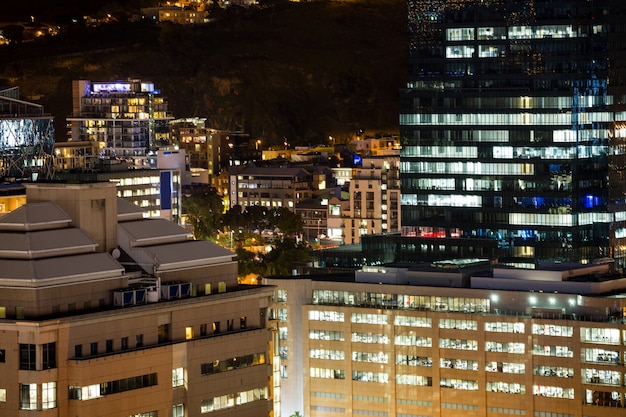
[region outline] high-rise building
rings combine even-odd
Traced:
[[[4,88],[0,87],[0,179],[35,181],[39,179],[50,179],[54,169],[52,161],[52,155],[55,138],[53,116],[44,112],[43,106],[20,99],[19,87]]]
[[[142,209],[116,196],[116,184],[101,182],[86,184],[26,184],[27,203],[0,218],[0,415],[85,416],[98,417],[160,416],[187,417],[205,415],[270,416],[280,398],[279,378],[274,378],[272,371],[274,336],[266,313],[274,290],[268,287],[239,285],[237,279],[237,261],[231,252],[207,241],[194,241],[189,232],[168,220],[145,218]]]
[[[626,183],[624,173],[626,158],[626,26],[626,3],[620,0],[485,1],[481,0],[410,0],[408,4],[409,42],[409,66],[407,88],[402,92],[401,131],[402,236],[397,253],[406,260],[429,260],[474,256],[495,258],[512,265],[529,265],[542,260],[591,262],[595,258],[613,257],[621,268],[626,262]]]
[[[104,143],[103,157],[126,159],[139,166],[149,166],[147,158],[151,151],[171,146],[169,127],[169,121],[173,119],[168,109],[168,102],[152,82],[133,80],[110,82],[95,82],[84,80],[74,80],[72,84],[73,107],[72,116],[67,118],[69,126],[68,140],[100,142]]]

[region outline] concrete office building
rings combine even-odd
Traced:
[[[626,280],[607,278],[608,265],[554,265],[533,270],[516,270],[479,261],[448,262],[417,268],[366,267],[354,276],[276,277],[264,278],[262,283],[276,286],[276,301],[271,312],[279,321],[283,416],[297,412],[305,416],[351,415],[421,417],[507,417],[514,416],[555,417],[626,417],[626,332],[624,325]]]
[[[27,203],[0,218],[0,399],[0,415],[22,416],[185,417],[205,415],[268,416],[272,414],[274,395],[281,398],[272,373],[272,334],[266,311],[272,295],[272,288],[237,285],[237,261],[231,252],[207,241],[194,241],[186,230],[166,220],[145,218],[143,210],[116,196],[116,186],[111,183],[72,184],[41,184],[26,184]]]
[[[487,257],[525,267],[544,260],[585,262],[604,257],[614,257],[621,268],[626,262],[626,183],[624,173],[626,125],[626,56],[625,31],[626,3],[620,0],[481,1],[410,0],[408,4],[409,48],[408,84],[402,92],[400,123],[401,136],[402,234],[397,252],[403,260],[433,260],[460,257]]]

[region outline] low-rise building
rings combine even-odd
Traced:
[[[295,212],[297,206],[302,202],[311,199],[314,194],[331,186],[332,176],[329,168],[322,166],[257,166],[253,164],[238,166],[230,166],[229,171],[229,199],[231,208],[237,205],[242,207],[258,205],[273,208],[285,207]]]
[[[168,6],[169,7],[154,7],[141,9],[142,14],[145,19],[156,22],[169,22],[177,24],[202,24],[208,22],[208,12],[199,10]]]

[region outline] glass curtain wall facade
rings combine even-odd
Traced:
[[[458,257],[488,257],[520,266],[529,266],[542,261],[571,261],[590,262],[597,258],[614,257],[622,267],[626,257],[626,184],[624,180],[626,124],[625,15],[626,3],[620,0],[526,1],[439,0],[409,0],[409,79],[403,93],[400,119],[401,139],[402,233],[397,250],[398,261],[431,260]]]

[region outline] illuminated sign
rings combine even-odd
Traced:
[[[92,83],[92,91],[95,93],[118,92],[131,92],[131,85],[128,83],[123,83],[115,82],[113,83]]]
[[[353,157],[353,164],[356,165],[361,165],[362,163],[362,157],[360,155],[356,154],[354,154]]]

